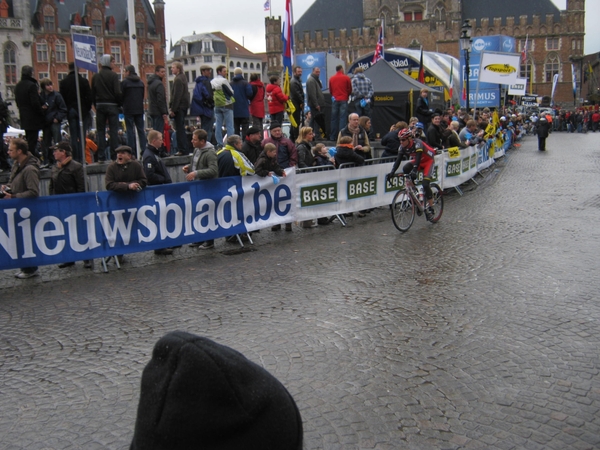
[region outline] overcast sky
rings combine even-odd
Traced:
[[[220,31],[255,53],[265,52],[265,34],[264,19],[269,13],[264,11],[264,4],[266,0],[223,0],[196,2],[188,0],[165,0],[166,36],[168,40],[178,41],[181,37],[203,32]],[[600,52],[600,27],[597,22],[600,15],[600,0],[586,0],[586,21],[585,54]],[[315,0],[293,0],[293,12],[295,20],[299,19]],[[285,11],[285,0],[271,0],[272,4],[272,16],[283,16]],[[561,11],[566,8],[566,0],[552,0]]]

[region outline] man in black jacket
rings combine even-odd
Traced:
[[[143,168],[147,179],[148,185],[160,185],[173,183],[165,163],[160,159],[160,149],[163,145],[163,134],[156,130],[152,130],[148,132],[147,144],[142,156],[143,160]],[[170,255],[174,252],[172,248],[155,249],[154,253],[158,255]]]
[[[67,115],[67,108],[63,98],[58,92],[54,91],[53,83],[49,78],[43,78],[40,83],[42,93],[41,94],[42,99],[47,107],[45,115],[45,123],[43,129],[43,145],[44,163],[43,168],[53,164],[55,160],[53,155],[52,144],[56,145],[62,141],[61,134],[61,124]]]
[[[152,122],[152,127],[154,130],[162,132],[166,123],[168,123],[168,110],[166,98],[166,93],[163,80],[166,75],[166,68],[160,64],[155,67],[155,73],[148,78],[148,114],[150,115]]]
[[[305,98],[301,79],[302,73],[302,68],[298,66],[294,66],[293,71],[293,76],[290,82],[290,98],[295,108],[293,115],[297,125],[296,127],[292,127],[290,131],[290,141],[295,142],[299,134],[299,130],[302,125],[302,121]]]
[[[107,121],[109,126],[110,146],[110,151],[111,159],[116,159],[116,149],[119,145],[118,131],[119,129],[119,108],[122,104],[122,95],[121,86],[118,76],[112,69],[112,64],[114,64],[114,59],[111,55],[105,54],[100,59],[101,70],[94,75],[91,83],[93,102],[96,108],[96,124],[97,130],[99,162],[105,162],[105,150],[107,146],[105,135]]]
[[[177,61],[171,65],[172,72],[175,77],[173,82],[169,107],[169,115],[173,118],[175,125],[178,155],[189,155],[188,145],[188,141],[185,130],[185,119],[190,103],[190,97],[188,89],[188,82],[183,70],[183,64]]]
[[[127,137],[127,145],[136,151],[137,147],[136,142],[136,128],[141,152],[146,148],[146,141],[144,121],[144,95],[145,87],[139,76],[136,74],[134,66],[130,65],[125,67],[125,78],[121,83],[121,87],[123,98],[123,113],[125,117]]]
[[[53,147],[53,152],[56,165],[52,167],[52,172],[49,189],[50,195],[59,195],[85,192],[85,186],[83,166],[78,162],[72,159],[72,150],[70,144],[66,142],[61,142]],[[73,266],[76,262],[67,262],[57,265],[61,269]],[[92,265],[91,260],[84,260],[84,268],[92,269]]]
[[[15,98],[17,106],[19,110],[21,128],[25,130],[25,133],[28,149],[38,160],[40,156],[36,149],[39,131],[43,128],[45,121],[45,112],[47,108],[42,99],[39,93],[39,86],[37,81],[33,76],[33,67],[26,65],[21,68],[21,79],[17,84],[15,88]]]
[[[92,105],[92,95],[89,81],[78,73],[78,81],[75,78],[75,67],[72,61],[69,65],[69,75],[60,82],[59,89],[67,108],[67,116],[71,145],[73,152],[73,158],[78,161],[83,163],[83,148],[86,145],[81,146],[81,137],[80,120],[77,99],[77,88],[76,83],[78,82],[81,103],[82,119],[81,121],[84,129],[84,137],[91,124],[91,119],[90,112]]]

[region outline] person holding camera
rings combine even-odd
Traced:
[[[40,179],[39,160],[28,151],[28,145],[26,141],[22,139],[16,138],[10,141],[8,149],[8,155],[13,161],[13,165],[8,184],[0,187],[0,199],[5,200],[15,198],[23,199],[39,197],[39,185]],[[14,277],[21,279],[27,279],[39,275],[38,266],[34,267],[24,267]]]

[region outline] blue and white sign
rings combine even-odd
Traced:
[[[74,34],[72,35],[73,39],[73,47],[75,63],[77,67],[94,72],[98,72],[96,42],[96,36],[90,35]]]

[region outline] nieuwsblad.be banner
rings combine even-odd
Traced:
[[[298,174],[293,169],[275,185],[271,177],[233,177],[149,187],[140,192],[117,193],[103,192],[42,197],[35,199],[14,199],[0,201],[0,269],[47,265],[157,249],[240,234],[280,224],[341,214],[390,204],[396,191],[402,188],[401,178],[386,184],[385,178],[393,163],[386,163],[353,168]],[[444,188],[454,187],[473,177],[479,168],[494,162],[483,146],[456,150],[435,157],[434,180]]]

